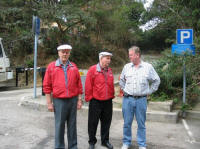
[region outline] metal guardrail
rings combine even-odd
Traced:
[[[28,79],[29,79],[28,75],[28,71],[30,71],[34,70],[34,68],[30,68],[20,67],[16,67],[16,87],[18,87],[18,83],[19,73],[25,73],[26,75],[25,76],[26,82],[26,86],[28,86]],[[46,70],[46,68],[42,67],[37,67],[37,72],[41,72],[42,76],[42,95],[45,95],[43,91],[43,81]]]
[[[25,75],[26,85],[27,87],[28,85],[28,81],[29,83],[28,78],[29,80],[28,72],[34,70],[34,68],[17,67],[16,67],[16,87],[18,87],[18,85],[19,73],[23,73],[27,74]],[[42,76],[42,94],[44,97],[45,93],[43,91],[43,82],[46,70],[46,68],[42,67],[37,67],[37,72],[40,72]],[[85,83],[86,75],[81,71],[80,71],[82,86],[83,84],[83,92],[85,91]],[[114,83],[115,87],[117,85],[119,85],[119,80],[115,81]],[[83,93],[83,98],[84,98],[84,94]]]

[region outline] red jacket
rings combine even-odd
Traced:
[[[77,94],[82,94],[82,85],[80,75],[77,66],[73,63],[69,62],[69,64],[67,68],[67,86],[66,84],[64,71],[60,64],[59,65],[58,60],[49,64],[46,70],[46,71],[43,83],[43,89],[44,93],[48,94],[53,93],[53,97],[56,98],[69,98],[79,95]]]
[[[86,101],[90,101],[93,97],[94,98],[98,100],[106,100],[113,99],[114,97],[114,79],[111,68],[108,68],[108,71],[104,74],[102,69],[101,69],[99,64],[95,65],[94,65],[89,68],[86,78],[85,87],[85,99]]]

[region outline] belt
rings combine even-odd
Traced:
[[[125,97],[132,97],[136,99],[147,97],[146,95],[142,96],[138,96],[130,95],[129,94]]]

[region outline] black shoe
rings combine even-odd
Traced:
[[[109,149],[113,149],[112,143],[111,145],[109,142],[105,142],[107,143],[102,143],[102,146],[107,147]]]
[[[89,149],[95,149],[95,145],[93,144],[89,144]]]

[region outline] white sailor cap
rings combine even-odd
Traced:
[[[99,59],[101,59],[101,57],[106,56],[112,56],[112,53],[106,52],[100,52],[99,55]]]
[[[70,49],[69,50],[73,49],[72,48],[71,45],[65,44],[63,45],[61,45],[57,47],[58,52],[60,50]]]

